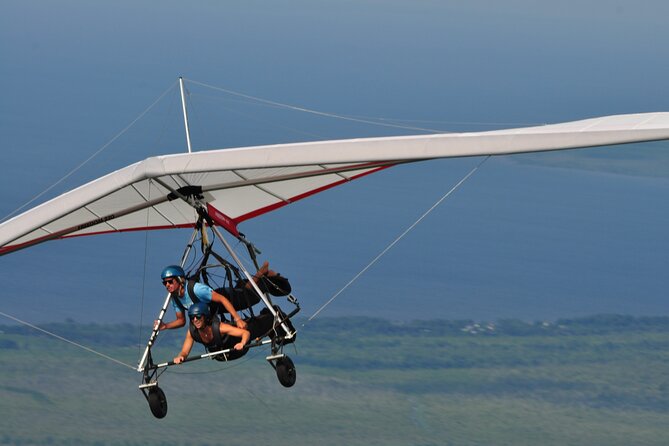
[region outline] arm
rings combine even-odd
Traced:
[[[185,360],[190,352],[192,348],[194,341],[189,331],[188,331],[185,339],[180,353],[173,359],[174,363],[179,364]]]
[[[248,330],[232,326],[225,323],[219,323],[219,330],[222,336],[226,334],[233,336],[241,338],[241,342],[237,343],[234,347],[235,350],[242,350],[244,346],[248,343],[250,337],[250,333]]]
[[[245,321],[241,319],[241,318],[229,300],[224,296],[215,291],[212,291],[212,301],[217,302],[223,305],[226,310],[230,313],[234,320],[237,327],[241,329],[245,329],[247,325]]]
[[[183,312],[176,312],[176,319],[173,321],[165,323],[160,323],[158,329],[161,330],[170,329],[174,329],[183,327],[186,323],[185,316]]]

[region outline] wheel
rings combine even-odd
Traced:
[[[296,380],[296,370],[293,362],[287,355],[282,358],[277,360],[276,367],[276,371],[279,382],[285,387],[291,387],[295,384]]]
[[[166,398],[164,392],[160,388],[156,386],[149,391],[147,399],[152,413],[155,417],[160,419],[165,417],[167,413],[167,403]]]

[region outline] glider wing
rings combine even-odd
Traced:
[[[206,203],[216,223],[236,235],[239,223],[340,184],[397,164],[439,158],[495,155],[568,149],[669,139],[669,112],[610,116],[543,126],[483,132],[338,140],[203,151],[192,153],[153,157],[126,167],[65,193],[0,224],[0,255],[52,239],[103,233],[193,226],[197,218],[192,207],[177,197],[176,191],[185,195],[195,193]]]

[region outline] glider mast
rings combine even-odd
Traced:
[[[192,153],[192,149],[190,135],[187,110],[186,103],[185,90],[183,77],[180,76],[179,79],[180,90],[182,106],[184,121],[186,136],[187,143],[188,153]]]

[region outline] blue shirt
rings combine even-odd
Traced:
[[[212,294],[213,290],[208,286],[199,282],[194,284],[193,289],[196,296],[201,302],[210,303],[212,302]],[[193,303],[194,303],[189,294],[187,283],[187,281],[184,285],[184,295],[177,297],[185,309],[188,310]],[[174,300],[174,295],[172,298],[172,306],[176,313],[182,313],[182,310]]]

